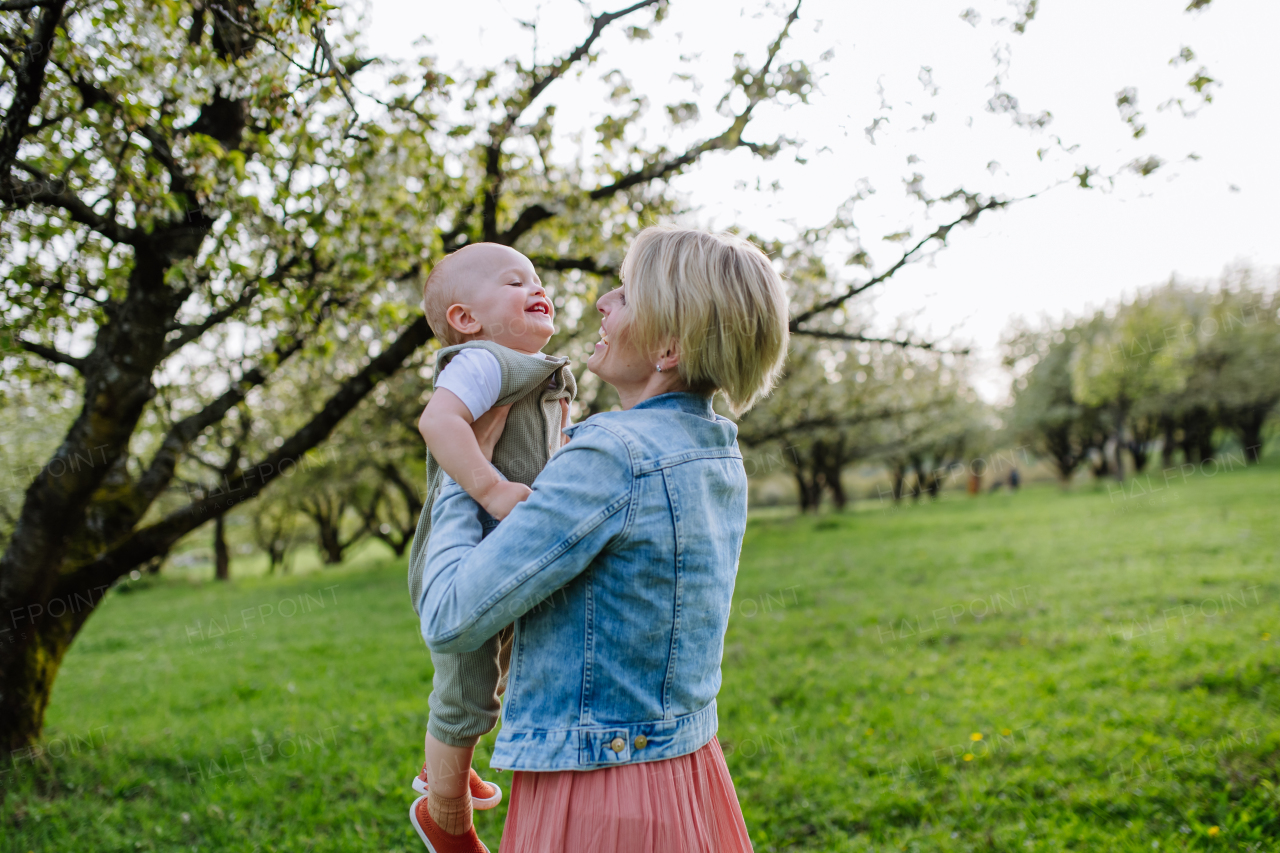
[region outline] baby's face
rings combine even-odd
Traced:
[[[464,316],[479,327],[459,330],[483,340],[489,340],[515,350],[531,353],[541,351],[554,333],[554,309],[532,264],[527,257],[508,247],[491,244],[478,244],[460,251],[455,259],[459,266],[450,272],[457,282],[457,304],[466,308],[466,312],[453,312],[451,316]]]

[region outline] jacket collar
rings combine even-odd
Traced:
[[[714,422],[730,423],[716,414],[712,407],[712,397],[690,392],[670,392],[646,399],[627,411],[650,410],[667,410],[678,411],[698,416]],[[587,419],[571,424],[563,430],[566,435],[572,436],[579,427],[590,422],[593,418],[608,414],[608,412],[602,412]]]
[[[712,407],[712,397],[705,395],[688,392],[670,392],[651,397],[638,403],[632,410],[653,409],[665,409],[676,410],[691,414],[697,415],[710,420],[715,420],[716,416]]]

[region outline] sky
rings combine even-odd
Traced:
[[[1167,0],[1043,0],[1022,33],[1013,32],[1020,12],[1011,0],[918,0],[896,4],[806,0],[779,59],[807,61],[818,76],[807,104],[770,105],[758,111],[747,137],[763,143],[784,136],[795,141],[769,162],[742,151],[707,156],[672,184],[690,206],[689,221],[704,227],[734,227],[778,239],[829,222],[845,200],[862,191],[851,213],[876,270],[888,267],[908,244],[882,238],[908,231],[917,239],[949,217],[910,198],[904,183],[918,173],[933,198],[958,188],[1025,199],[952,234],[946,247],[896,275],[858,307],[882,330],[904,321],[920,336],[975,348],[979,393],[996,403],[1006,395],[1009,379],[997,362],[1000,337],[1014,319],[1062,318],[1105,306],[1171,277],[1210,280],[1234,263],[1270,270],[1279,265],[1280,160],[1275,157],[1274,33],[1280,32],[1280,5],[1270,0],[1219,0],[1195,12]],[[716,0],[673,0],[666,20],[650,28],[651,39],[629,40],[618,25],[601,39],[602,61],[547,91],[546,101],[557,106],[558,149],[568,158],[578,150],[573,133],[594,127],[609,105],[604,74],[618,68],[650,104],[640,128],[647,143],[683,144],[718,133],[726,120],[715,113],[737,52],[758,65],[791,4]],[[569,0],[472,0],[465,4],[369,0],[356,27],[365,51],[407,63],[428,52],[446,72],[494,66],[509,56],[541,63],[572,48],[589,29],[585,8],[597,14],[627,5]],[[673,128],[662,105],[688,100],[699,104],[702,119],[691,127]],[[1140,137],[1123,121],[1115,99],[1127,87],[1136,89]],[[866,279],[866,269],[844,266],[848,247],[835,247],[828,261],[839,281]],[[1082,190],[1070,177],[1083,164],[1104,175],[1096,189]],[[1208,104],[1185,84],[1202,69],[1213,80]],[[999,90],[1017,97],[1017,112],[992,112],[987,104]],[[1163,165],[1145,178],[1126,165],[1153,156]],[[1014,124],[1044,112],[1052,119],[1040,130]],[[623,24],[648,25],[653,16],[643,11]]]

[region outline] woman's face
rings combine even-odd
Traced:
[[[621,286],[603,295],[597,302],[597,308],[601,314],[601,338],[587,362],[587,368],[610,384],[619,389],[647,382],[655,370],[647,355],[630,345],[624,330],[631,319],[631,310],[626,301],[625,286]]]

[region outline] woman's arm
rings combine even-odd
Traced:
[[[573,441],[558,452],[536,479],[532,493],[484,540],[476,504],[459,485],[448,481],[434,503],[420,610],[422,635],[432,650],[443,652],[469,652],[581,573],[624,528],[633,478],[626,444],[602,427],[586,424],[576,428]]]

